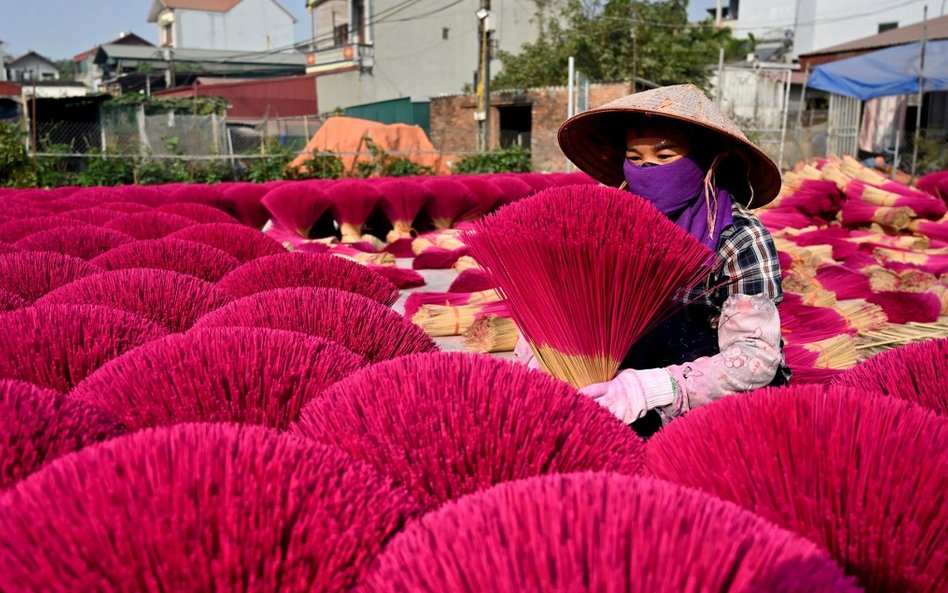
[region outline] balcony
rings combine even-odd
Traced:
[[[366,73],[371,74],[374,63],[374,46],[370,44],[348,44],[343,46],[317,51],[307,55],[307,74],[327,73],[340,70],[346,70],[354,68],[358,69],[360,73]]]

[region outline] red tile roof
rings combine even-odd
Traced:
[[[227,12],[243,0],[159,0],[166,8],[192,10],[214,12]]]

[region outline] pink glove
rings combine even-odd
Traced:
[[[625,424],[629,424],[643,417],[649,409],[668,405],[674,402],[676,390],[675,381],[667,371],[659,369],[637,370],[630,369],[619,372],[613,380],[606,382],[593,384],[581,389],[580,393],[591,397],[604,407],[608,409]]]
[[[541,369],[540,363],[535,357],[532,350],[521,333],[514,350],[515,357],[520,364],[525,364],[528,368],[537,370]]]

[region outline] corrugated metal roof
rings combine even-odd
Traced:
[[[0,96],[7,97],[20,97],[21,93],[21,86],[17,84],[9,82],[4,81],[0,81]]]
[[[158,92],[154,95],[167,97],[186,96],[215,96],[224,97],[228,102],[228,117],[234,119],[249,119],[254,120],[277,117],[287,117],[309,115],[314,116],[318,114],[316,87],[316,76],[298,76],[262,79],[253,81],[203,83]]]
[[[889,30],[881,33],[800,55],[800,58],[829,54],[858,52],[917,42],[922,40],[923,32],[923,22],[913,24]],[[948,15],[928,20],[924,26],[927,31],[927,40],[948,39]]]
[[[265,65],[298,66],[305,69],[306,63],[306,54],[298,53],[250,52],[216,50],[194,49],[185,49],[172,49],[174,61],[183,62],[207,62],[232,65],[248,64],[253,65]],[[165,62],[165,48],[111,44],[107,44],[100,47],[96,62],[103,62],[109,60],[119,60]]]

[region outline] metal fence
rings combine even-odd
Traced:
[[[795,162],[808,158],[821,148],[818,137],[822,131],[818,116],[804,111],[805,107],[799,96],[792,96],[792,72],[789,68],[771,69],[731,66],[719,68],[713,79],[717,101],[722,111],[738,124],[747,136],[783,168],[792,166]]]
[[[109,155],[131,157],[179,157],[184,159],[207,158],[228,158],[266,154],[276,149],[297,152],[301,151],[323,121],[317,117],[273,118],[256,121],[230,121],[223,115],[197,115],[172,112],[149,115],[142,106],[102,109],[97,121],[37,120],[33,126],[27,121],[26,126],[29,130],[25,141],[30,152],[39,155],[68,155],[76,157]]]

